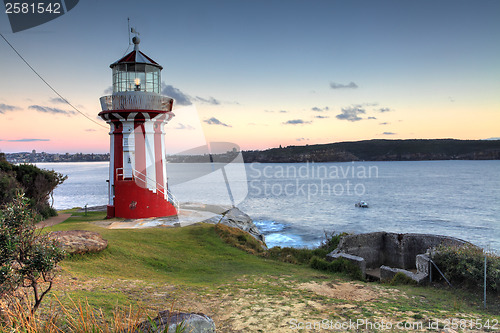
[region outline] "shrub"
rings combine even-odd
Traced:
[[[217,234],[222,240],[231,245],[252,254],[259,254],[264,252],[264,244],[252,236],[248,233],[237,228],[227,226],[219,223],[215,225],[215,230]]]
[[[273,247],[266,253],[266,257],[272,259],[291,263],[308,265],[313,257],[317,257],[324,258],[329,253],[333,251],[338,245],[342,236],[346,235],[346,233],[336,234],[333,232],[329,233],[325,232],[325,238],[316,249],[284,247]]]
[[[12,202],[5,205],[0,214],[0,296],[8,295],[21,286],[32,289],[34,300],[32,312],[36,311],[44,297],[51,289],[54,276],[53,271],[57,263],[63,259],[63,252],[54,241],[49,239],[47,234],[43,234],[35,228],[34,212],[27,207],[28,200],[20,193]]]
[[[472,289],[476,289],[483,286],[484,276],[484,261],[485,253],[483,249],[472,245],[466,245],[459,247],[443,246],[439,247],[433,259],[444,274],[452,284],[459,285]],[[492,254],[487,254],[487,290],[497,293],[500,292],[500,257]]]
[[[67,177],[52,170],[44,170],[39,168],[34,165],[28,164],[13,165],[5,161],[0,161],[0,204],[4,204],[12,200],[16,193],[23,191],[29,200],[30,208],[34,209],[45,218],[56,215],[56,213],[49,203],[49,198],[51,198],[53,191],[58,185],[62,184]]]
[[[324,259],[315,256],[310,259],[310,267],[318,270],[339,273],[343,273],[349,276],[354,279],[363,280],[362,273],[360,269],[354,264],[344,258],[340,258],[333,261],[329,262]]]
[[[401,272],[397,272],[390,282],[391,285],[415,285],[418,283],[417,282],[409,277],[405,274]]]

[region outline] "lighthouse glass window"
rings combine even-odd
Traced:
[[[131,64],[119,64],[113,68],[113,92],[140,91],[160,93],[160,70],[158,67],[146,64],[138,64],[135,63]]]

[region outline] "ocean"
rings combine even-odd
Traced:
[[[419,161],[395,162],[304,163],[202,164],[168,164],[167,169],[170,189],[180,202],[196,202],[218,204],[234,204],[252,217],[257,226],[265,235],[268,246],[312,247],[318,245],[328,233],[341,232],[358,233],[378,231],[439,234],[457,237],[496,252],[500,252],[500,161]],[[61,209],[76,207],[106,205],[107,199],[108,162],[84,162],[80,163],[38,163],[39,168],[52,169],[69,177],[54,193],[54,208]],[[370,208],[359,208],[354,205],[361,200],[366,201]]]

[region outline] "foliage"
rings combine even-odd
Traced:
[[[12,201],[18,192],[23,191],[21,186],[15,177],[15,173],[12,169],[12,166],[8,163],[4,161],[0,161],[0,206]]]
[[[57,263],[63,259],[63,252],[54,241],[49,239],[48,234],[42,234],[40,230],[35,229],[34,212],[28,208],[27,201],[23,194],[18,194],[11,203],[6,204],[3,208],[0,217],[0,297],[9,294],[21,286],[33,290],[34,302],[32,312],[36,311],[45,295],[49,292],[52,286],[54,276],[53,271]]]
[[[51,170],[44,170],[39,168],[34,165],[28,164],[13,165],[5,161],[0,161],[0,204],[4,204],[12,200],[16,193],[23,191],[29,200],[30,207],[34,209],[45,218],[57,215],[56,211],[49,205],[49,199],[52,195],[53,191],[58,185],[62,184],[68,177]]]
[[[237,228],[231,227],[219,223],[215,225],[215,231],[220,238],[227,243],[233,246],[252,254],[260,254],[264,252],[264,244],[256,239],[248,233]]]
[[[417,283],[416,281],[412,279],[408,276],[402,272],[397,272],[390,282],[391,285],[416,285]]]
[[[273,247],[266,253],[266,257],[276,260],[296,264],[301,264],[308,265],[310,261],[314,256],[322,258],[326,257],[326,255],[334,250],[338,245],[342,236],[346,235],[347,233],[335,234],[335,232],[327,233],[325,230],[325,238],[316,249],[286,247]]]
[[[359,280],[363,280],[362,273],[360,269],[355,265],[349,261],[343,258],[336,259],[336,260],[329,262],[324,259],[315,256],[315,257],[311,258],[310,264],[311,268],[323,271],[333,272],[340,273],[344,273],[351,277],[351,278]]]
[[[369,140],[350,142],[344,142],[298,146],[290,146],[282,148],[274,148],[261,151],[243,151],[243,157],[246,163],[256,162],[298,162],[313,161],[317,162],[342,161],[355,159],[371,161],[376,160],[392,160],[459,159],[499,159],[500,140],[466,140],[444,139],[420,139],[398,140],[374,139]]]
[[[500,291],[500,257],[493,254],[486,254],[483,249],[472,245],[465,245],[460,247],[446,246],[439,247],[433,259],[437,265],[452,284],[459,285],[472,289],[482,288],[484,281],[484,262],[485,254],[487,257],[487,289],[498,294]]]

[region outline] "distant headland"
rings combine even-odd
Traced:
[[[410,161],[433,160],[500,160],[500,140],[467,140],[445,139],[418,139],[396,140],[375,139],[369,140],[298,146],[291,146],[274,148],[263,150],[255,150],[241,151],[245,163],[259,162],[265,163],[333,162],[370,161]],[[6,153],[5,156],[8,161],[14,163],[72,162],[109,161],[109,154],[59,154],[39,153],[33,151],[29,153]],[[233,150],[223,154],[214,154],[210,157],[206,155],[167,155],[168,162],[175,163],[201,163],[213,161],[227,163],[233,161],[240,152]]]

